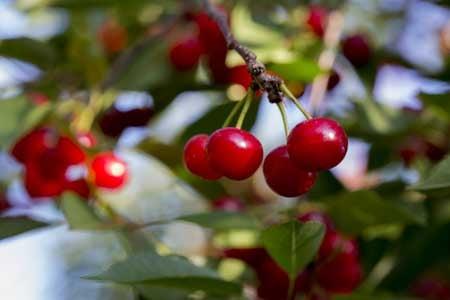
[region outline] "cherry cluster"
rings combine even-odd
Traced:
[[[331,299],[330,294],[346,294],[351,292],[360,284],[362,277],[362,269],[359,259],[359,252],[357,242],[346,237],[336,230],[330,218],[322,213],[316,212],[311,212],[298,216],[299,222],[315,221],[323,223],[326,228],[326,233],[319,250],[316,259],[303,270],[296,278],[294,290],[294,296],[297,294],[305,294],[307,300],[324,300]],[[288,274],[278,266],[276,262],[272,259],[264,248],[230,248],[223,251],[223,257],[238,259],[244,262],[255,271],[256,276],[258,280],[258,286],[257,290],[259,298],[266,300],[283,300],[288,299],[289,281]]]
[[[271,188],[280,195],[287,197],[295,197],[303,194],[310,190],[316,180],[316,172],[332,168],[342,161],[347,151],[348,140],[344,130],[336,121],[328,118],[313,118],[300,123],[292,131],[288,137],[287,145],[281,146],[269,153],[264,162],[263,169],[266,181]],[[261,144],[258,139],[248,132],[238,128],[226,127],[216,131],[210,136],[203,134],[192,137],[186,144],[184,150],[184,161],[187,168],[194,174],[208,180],[216,180],[223,176],[235,180],[243,180],[253,175],[260,165],[263,159],[263,152]]]
[[[32,198],[53,197],[61,195],[65,191],[72,191],[87,199],[93,187],[112,189],[118,188],[125,183],[128,175],[126,163],[111,152],[101,152],[90,157],[85,149],[94,147],[96,143],[95,137],[91,133],[80,134],[74,139],[52,127],[40,127],[32,130],[20,138],[11,149],[12,156],[24,166],[24,186]]]
[[[219,84],[238,84],[247,89],[251,85],[252,79],[245,64],[232,67],[226,66],[226,58],[228,50],[227,44],[220,29],[215,21],[209,17],[206,12],[199,12],[197,13],[186,13],[188,21],[192,22],[196,25],[197,31],[195,34],[190,34],[176,41],[170,46],[169,53],[169,59],[174,68],[179,71],[187,71],[192,70],[197,67],[202,57],[203,57],[210,71],[214,83]],[[218,7],[222,12],[228,15],[224,8]]]

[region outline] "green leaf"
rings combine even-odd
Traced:
[[[109,7],[113,5],[119,5],[117,6],[127,7],[133,4],[142,4],[142,0],[132,0],[128,1],[118,0],[52,0],[51,3],[53,6],[66,8],[73,9],[88,9],[102,7]]]
[[[71,229],[76,230],[95,230],[106,229],[105,224],[103,224],[99,218],[88,204],[73,193],[65,193],[62,197],[60,207]]]
[[[418,224],[423,225],[425,221],[424,215],[420,212],[416,213],[407,206],[399,202],[395,202],[391,200],[385,200],[376,193],[372,191],[361,190],[361,191],[350,192],[341,194],[336,197],[331,197],[325,202],[328,206],[328,211],[340,229],[351,234],[358,234],[363,232],[373,226],[397,224]]]
[[[316,181],[312,189],[308,192],[308,196],[312,199],[317,199],[328,196],[337,194],[338,193],[344,191],[344,187],[334,175],[329,171],[320,172]]]
[[[16,235],[24,233],[28,231],[48,226],[48,224],[43,222],[37,221],[24,217],[4,217],[0,219],[0,240],[3,239],[15,236]]]
[[[169,300],[186,300],[188,297],[188,293],[184,291],[180,291],[167,288],[154,286],[152,285],[139,284],[134,286],[138,291],[140,295],[149,300],[158,300],[162,299]]]
[[[241,287],[234,283],[222,280],[213,270],[206,268],[202,268],[194,265],[184,258],[177,256],[161,256],[153,252],[144,252],[129,257],[125,260],[114,264],[101,274],[87,277],[88,279],[117,282],[117,283],[138,285],[142,287],[149,287],[153,286],[161,288],[169,288],[173,290],[190,291],[202,290],[207,293],[224,295],[239,294],[241,291]]]
[[[205,227],[217,230],[244,229],[257,229],[261,228],[261,223],[255,218],[249,215],[241,213],[218,211],[214,212],[202,213],[184,216],[179,217],[178,220],[181,220],[194,223],[199,225]]]
[[[447,118],[450,118],[450,103],[448,100],[450,95],[448,93],[446,94],[426,94],[422,93],[418,96],[426,106],[431,108],[437,113],[442,115]]]
[[[283,79],[288,80],[307,82],[311,82],[320,72],[320,69],[316,62],[305,58],[297,58],[289,63],[284,63],[270,64],[269,69],[280,75]]]
[[[324,234],[324,228],[323,224],[316,222],[310,222],[302,223],[298,221],[292,221],[287,223],[271,227],[263,231],[261,238],[263,244],[269,253],[274,259],[289,275],[292,280],[307,264],[313,260],[321,244]]]
[[[18,38],[16,39],[9,39],[0,41],[0,55],[10,57],[34,64],[40,67],[46,68],[54,66],[56,62],[56,58],[57,54],[55,50],[48,45],[50,44],[36,40],[28,38]]]
[[[356,293],[349,295],[343,295],[335,296],[331,299],[336,300],[419,300],[416,298],[405,297],[401,297],[394,295],[387,294],[367,295]]]
[[[412,189],[423,192],[429,194],[433,194],[446,195],[450,194],[450,156],[448,156],[438,164],[430,171],[428,176],[420,181],[416,184],[411,187]]]

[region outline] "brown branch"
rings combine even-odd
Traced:
[[[273,103],[278,103],[282,101],[283,95],[281,88],[283,81],[278,77],[267,73],[266,67],[259,61],[257,59],[256,55],[249,49],[238,42],[234,37],[228,25],[227,18],[225,14],[214,6],[209,0],[203,0],[204,7],[208,15],[216,22],[222,33],[229,49],[234,50],[243,58],[252,77],[254,82],[253,88],[265,90],[268,94],[269,101]]]

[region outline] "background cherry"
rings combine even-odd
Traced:
[[[181,71],[186,71],[191,70],[197,66],[199,62],[202,51],[202,45],[197,37],[188,37],[181,40],[175,42],[171,47],[169,51],[169,55],[170,61],[176,70]]]
[[[340,163],[343,159],[347,151],[348,139],[344,130],[336,121],[328,118],[314,118],[300,123],[292,130],[288,138],[287,148],[289,153],[290,159],[300,168],[306,170],[317,171],[330,169]]]
[[[238,198],[227,196],[229,197],[222,197],[217,199],[212,202],[212,206],[214,210],[217,210],[231,212],[240,212],[244,210],[245,206],[243,202]]]
[[[309,9],[309,10],[306,22],[309,27],[314,34],[319,37],[323,37],[325,30],[327,22],[328,16],[328,11],[323,7],[319,5],[311,5]]]
[[[105,152],[96,155],[93,159],[91,163],[91,171],[93,178],[94,184],[99,187],[113,189],[121,187],[126,181],[128,176],[128,172],[126,163],[111,152]]]
[[[105,52],[112,54],[119,52],[126,47],[128,36],[126,29],[115,19],[109,19],[104,22],[100,27],[97,33],[98,38]]]
[[[364,35],[359,34],[355,34],[344,39],[342,46],[342,51],[345,57],[356,67],[361,67],[367,64],[371,60],[372,52],[369,43],[367,39]]]
[[[289,197],[297,197],[309,191],[315,183],[316,175],[314,172],[304,171],[293,164],[289,157],[286,146],[280,146],[268,154],[263,165],[263,171],[267,184],[277,193],[282,196]]]
[[[207,147],[208,135],[204,134],[200,134],[192,137],[189,140],[185,145],[183,154],[184,162],[187,168],[190,172],[207,180],[214,180],[219,179],[222,175],[214,170],[211,166],[208,157],[206,147]]]
[[[210,137],[207,146],[208,157],[214,170],[218,171],[228,178],[236,180],[242,180],[252,176],[261,164],[263,157],[263,151],[261,143],[249,132],[236,128],[227,127],[215,131]]]

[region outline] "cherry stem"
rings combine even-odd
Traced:
[[[229,126],[232,120],[240,109],[244,103],[246,99],[246,98],[241,100],[236,103],[226,119],[222,127],[226,127]]]
[[[302,113],[305,117],[307,119],[312,119],[312,117],[309,113],[301,104],[298,100],[287,87],[285,84],[281,84],[281,89],[283,92],[294,104]]]
[[[285,107],[283,103],[284,102],[280,102],[276,104],[280,112],[282,118],[285,135],[287,137],[289,132],[287,116]]]
[[[235,127],[240,129],[242,126],[249,109],[252,101],[253,99],[253,91],[251,90],[247,95],[245,99],[241,101],[245,101],[243,108],[239,116],[238,120]]]

